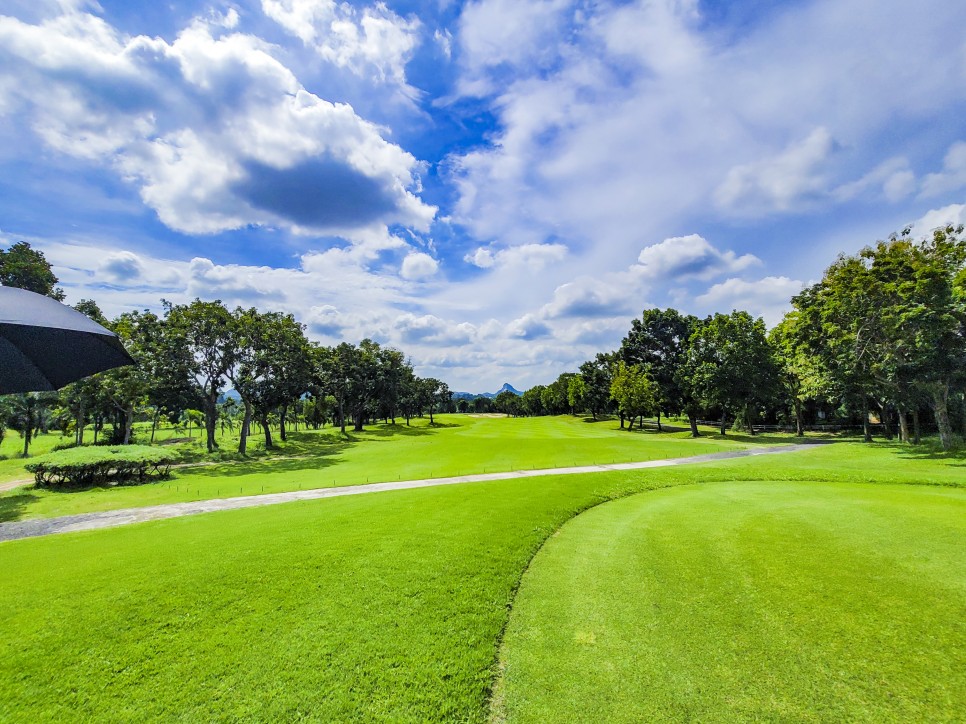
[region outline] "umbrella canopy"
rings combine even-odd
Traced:
[[[18,288],[0,286],[0,395],[18,392],[55,390],[81,378],[109,369],[134,363],[117,336],[81,313],[51,298]]]

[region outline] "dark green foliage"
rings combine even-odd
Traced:
[[[110,483],[142,483],[169,477],[171,465],[176,461],[176,455],[170,451],[148,446],[127,445],[111,447],[76,447],[51,453],[25,466],[28,471],[33,473],[37,487],[85,487]]]
[[[764,323],[761,319],[754,319],[746,312],[733,311],[730,315],[717,314],[703,323],[691,337],[685,370],[695,398],[701,401],[705,407],[713,407],[722,410],[722,434],[726,413],[739,418],[746,423],[750,432],[754,434],[753,425],[763,407],[774,399],[778,378],[778,372],[766,334]]]
[[[58,280],[42,252],[32,249],[28,243],[22,241],[14,244],[5,251],[0,250],[0,282],[3,286],[16,287],[54,298],[60,302],[66,296],[61,288],[56,287]]]

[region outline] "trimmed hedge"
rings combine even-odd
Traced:
[[[177,460],[177,456],[170,451],[141,445],[106,447],[77,447],[51,453],[25,465],[26,470],[34,474],[37,487],[74,486],[83,487],[107,483],[138,484],[169,477],[171,467]]]

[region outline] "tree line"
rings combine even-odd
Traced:
[[[769,332],[762,319],[738,310],[701,319],[670,309],[648,309],[635,321],[617,350],[600,354],[549,384],[534,386],[520,398],[499,395],[496,407],[507,414],[557,414],[565,412],[615,413],[631,427],[656,414],[659,429],[662,414],[686,416],[693,436],[698,436],[698,419],[719,419],[722,435],[730,424],[753,431],[756,423],[769,422],[793,427],[798,435],[820,418],[862,424],[865,440],[871,440],[870,413],[874,414],[888,438],[897,433],[903,442],[919,442],[923,412],[928,416],[945,450],[955,444],[956,426],[966,439],[966,243],[962,227],[948,226],[916,241],[907,229],[853,255],[840,255],[819,281],[791,299],[792,310]]]
[[[432,424],[434,413],[451,406],[448,385],[435,378],[419,378],[402,352],[365,338],[358,346],[344,342],[335,346],[322,346],[307,339],[304,326],[291,315],[241,307],[231,310],[219,301],[196,300],[186,305],[162,301],[162,315],[147,311],[127,312],[108,320],[93,300],[83,300],[74,307],[117,334],[137,364],[98,374],[65,387],[57,393],[14,395],[5,398],[2,422],[24,435],[26,457],[33,432],[54,427],[74,431],[76,444],[83,444],[86,426],[93,425],[95,436],[109,422],[111,443],[131,443],[135,418],[148,414],[154,431],[161,420],[201,423],[209,453],[217,447],[217,432],[239,412],[238,451],[244,454],[254,426],[261,428],[266,448],[273,447],[272,427],[286,440],[286,425],[292,419],[317,427],[331,421],[345,433],[347,425],[360,432],[369,421],[406,419],[428,414]],[[0,254],[0,282],[62,299],[63,294],[43,254],[21,241]],[[224,397],[230,386],[239,400]]]
[[[155,426],[163,419],[203,425],[208,451],[217,447],[217,430],[238,418],[240,452],[244,453],[253,428],[259,427],[271,448],[273,426],[285,440],[287,423],[351,425],[356,431],[372,420],[392,421],[452,410],[532,415],[586,412],[595,417],[616,412],[623,427],[642,426],[644,417],[683,416],[697,437],[699,419],[718,419],[723,435],[730,424],[753,432],[764,422],[792,426],[799,435],[818,420],[859,423],[871,440],[870,413],[874,413],[888,437],[896,424],[902,441],[918,441],[925,413],[945,449],[955,444],[956,428],[966,438],[966,245],[962,227],[944,227],[925,239],[913,239],[908,229],[853,255],[840,255],[819,281],[791,299],[792,310],[769,332],[762,319],[738,310],[701,319],[672,309],[648,309],[635,321],[617,350],[601,353],[546,385],[537,385],[519,396],[505,390],[492,401],[482,398],[453,402],[445,382],[417,377],[401,351],[367,340],[326,347],[307,340],[304,326],[291,315],[240,308],[231,311],[218,301],[163,302],[163,313],[129,312],[108,321],[93,301],[83,300],[75,307],[117,333],[138,364],[105,372],[69,386],[55,394],[10,396],[4,400],[0,422],[22,431],[26,454],[33,431],[55,425],[74,431],[79,444],[89,423],[96,432],[111,422],[111,442],[131,442],[134,419],[147,411]],[[0,254],[0,282],[64,299],[44,255],[21,241]],[[229,386],[239,399],[223,397]]]

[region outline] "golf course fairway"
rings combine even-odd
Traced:
[[[966,529],[966,490],[939,487],[786,482],[724,482],[651,491],[604,504],[574,518],[546,543],[524,575],[504,638],[491,719],[510,722],[663,721],[955,721],[966,709],[966,564],[962,543]]]

